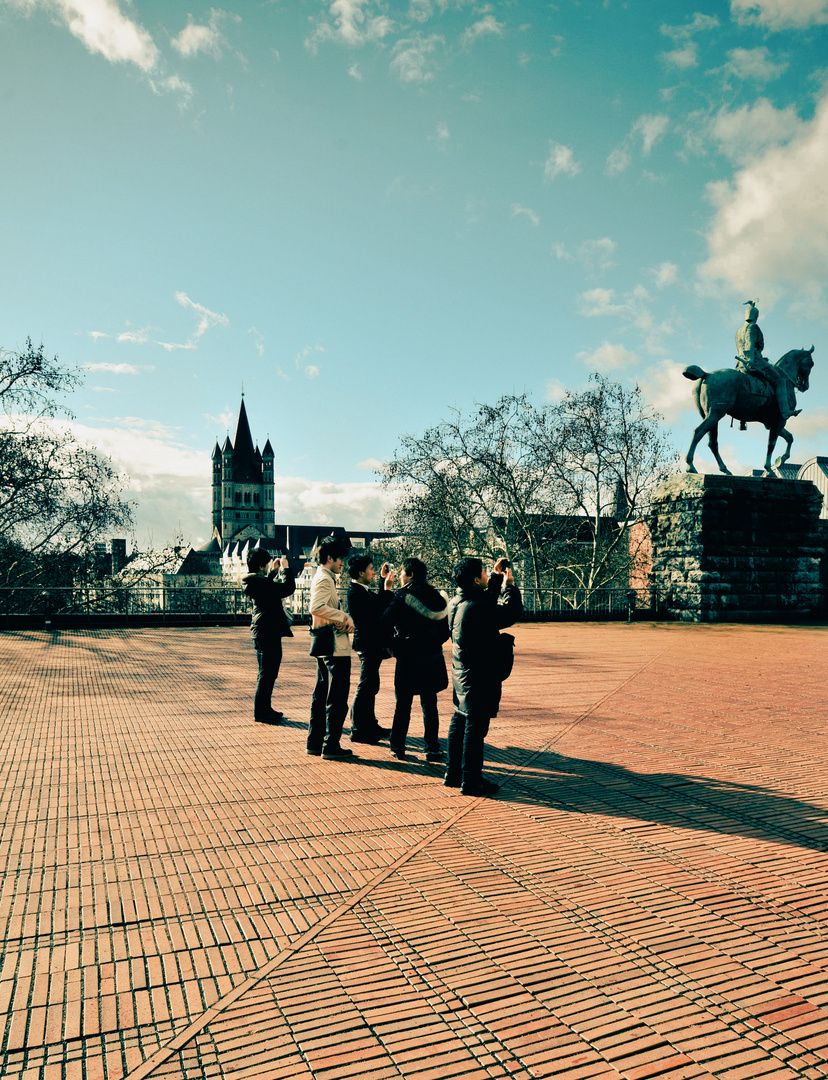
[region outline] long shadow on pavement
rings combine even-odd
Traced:
[[[488,750],[486,774],[505,785],[500,796],[515,804],[554,806],[569,812],[618,818],[785,843],[823,852],[828,850],[828,808],[765,787],[678,773],[640,773],[612,763],[567,757],[550,751],[525,756],[525,770],[510,776],[522,751],[514,746],[500,750],[493,747]]]

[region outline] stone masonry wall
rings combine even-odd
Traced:
[[[670,478],[657,490],[651,522],[653,553],[652,583],[661,604],[672,617],[689,621],[722,621],[761,622],[800,621],[819,614],[821,598],[820,565],[825,556],[825,540],[818,520],[822,503],[818,489],[809,481],[715,475],[687,474]]]

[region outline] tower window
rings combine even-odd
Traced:
[[[248,491],[244,491],[244,503],[249,506],[251,502],[251,493]]]
[[[237,491],[236,490],[235,497],[235,501],[236,505],[241,505],[241,492]]]

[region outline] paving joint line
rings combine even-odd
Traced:
[[[260,969],[222,997],[172,1039],[134,1069],[123,1076],[122,1080],[147,1080],[161,1064],[182,1048],[230,1006],[254,986],[268,977],[340,917],[355,907],[383,882],[432,843],[451,830],[456,824],[484,802],[483,797],[478,797],[458,811],[432,833],[425,837],[334,910],[322,918],[299,937],[297,941],[266,963]],[[506,782],[518,775],[534,760],[590,715],[615,694],[619,692],[673,647],[671,643],[596,701],[555,736],[532,754],[517,768],[507,775]]]

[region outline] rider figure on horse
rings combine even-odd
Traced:
[[[737,348],[736,365],[738,369],[746,373],[755,375],[770,384],[774,392],[783,422],[800,412],[790,407],[788,381],[783,373],[763,356],[764,342],[763,334],[757,322],[759,313],[754,300],[745,301],[747,307],[745,322],[736,333],[736,342]]]

